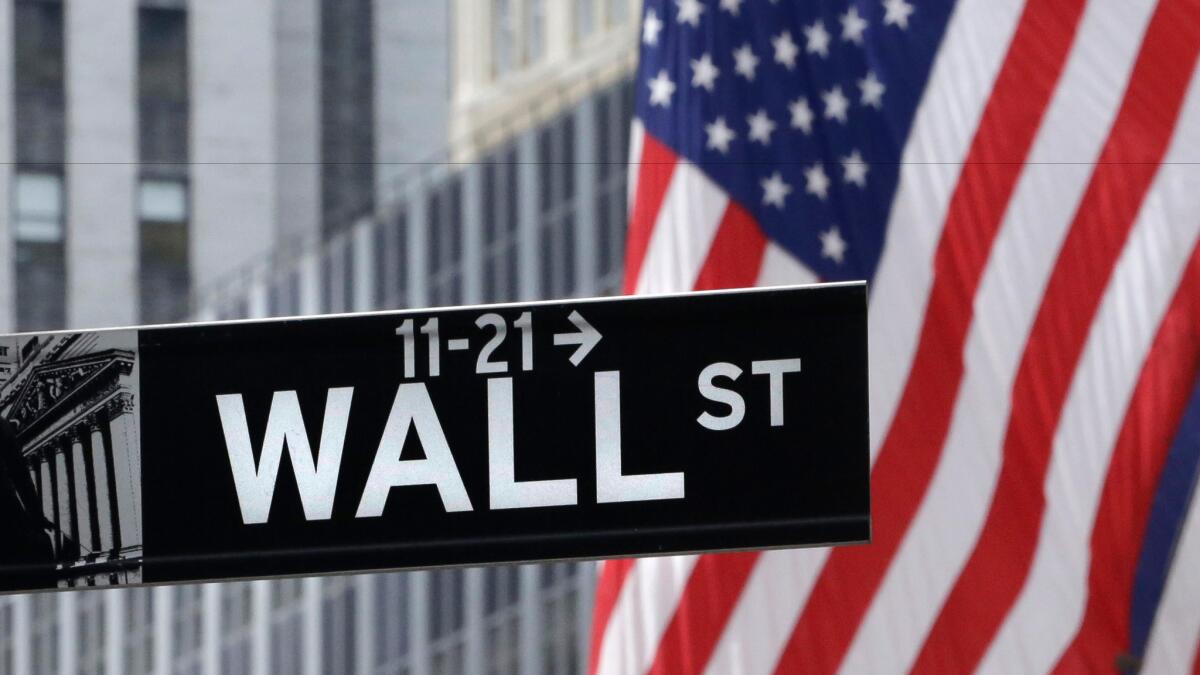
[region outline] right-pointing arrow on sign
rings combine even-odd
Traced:
[[[574,333],[558,333],[553,336],[555,346],[568,345],[579,345],[569,358],[573,365],[578,366],[582,361],[601,340],[603,336],[576,311],[572,311],[568,318],[579,331]]]

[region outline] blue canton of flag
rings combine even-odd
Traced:
[[[950,9],[950,2],[923,3],[918,11],[909,0],[878,2],[769,2],[765,0],[650,0],[645,3],[641,35],[641,57],[637,81],[636,113],[647,133],[705,171],[711,179],[750,212],[770,239],[786,248],[824,280],[870,279],[880,257],[889,207],[896,185],[900,153]]]

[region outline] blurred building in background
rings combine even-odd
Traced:
[[[625,224],[626,163],[639,4],[636,0],[260,0],[0,0],[0,116],[0,192],[0,328],[23,330],[337,312],[602,294],[619,289]],[[594,579],[591,565],[553,564],[25,596],[0,599],[0,673],[510,673],[577,672],[585,669]]]

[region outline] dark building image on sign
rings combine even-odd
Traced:
[[[104,586],[140,581],[142,554],[140,464],[137,412],[136,332],[106,332],[15,336],[3,347],[16,356],[0,388],[0,414],[8,425],[4,453],[17,453],[30,481],[9,470],[0,485],[9,492],[1,502],[6,534],[36,549],[43,539],[52,569],[45,575],[17,575],[23,586],[36,579],[36,585],[60,587]],[[30,552],[25,558],[36,562],[38,555]],[[5,467],[17,464],[6,456]]]

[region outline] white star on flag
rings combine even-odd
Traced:
[[[795,61],[799,50],[797,46],[793,41],[789,31],[785,31],[772,39],[772,43],[775,51],[774,57],[776,62],[784,66],[789,70],[793,69],[795,65]]]
[[[716,77],[719,75],[719,70],[713,63],[710,54],[706,53],[699,59],[691,59],[691,66],[693,70],[693,75],[691,83],[693,87],[702,87],[710,92],[713,91]]]
[[[868,71],[866,78],[858,80],[858,85],[861,91],[861,96],[860,100],[861,104],[878,109],[882,107],[882,96],[886,90],[885,85],[879,81],[873,71]]]
[[[776,171],[768,178],[760,180],[760,184],[764,191],[763,202],[765,204],[773,205],[782,210],[787,196],[792,190],[791,186],[782,180],[780,172]]]
[[[842,264],[844,260],[844,256],[848,246],[840,234],[839,228],[835,225],[828,230],[819,234],[822,247],[822,256],[833,260],[838,264]]]
[[[747,43],[741,47],[734,51],[735,67],[735,71],[750,81],[754,80],[756,68],[759,62],[758,58],[754,53],[750,45]]]
[[[747,119],[750,129],[748,136],[753,141],[758,141],[764,145],[769,144],[771,134],[774,130],[776,125],[769,117],[764,109],[760,109],[757,113],[748,116]]]
[[[910,16],[914,11],[914,7],[905,0],[883,0],[883,4],[885,8],[885,16],[883,20],[885,25],[896,25],[902,29],[906,29],[908,25],[908,20]]]
[[[743,0],[720,0],[720,8],[727,11],[734,16],[738,16],[740,11],[740,6]]]
[[[789,110],[791,114],[791,127],[800,129],[806,134],[810,134],[812,130],[812,125],[814,118],[814,114],[806,99],[801,97],[789,104]]]
[[[818,162],[804,172],[806,181],[806,192],[815,196],[822,200],[827,197],[830,181],[821,164]]]
[[[716,150],[723,154],[727,154],[730,142],[736,138],[736,132],[726,125],[724,117],[717,117],[715,121],[705,126],[707,137],[706,147],[711,150]]]
[[[671,97],[675,91],[676,87],[675,83],[670,80],[667,69],[662,69],[655,78],[651,79],[648,83],[651,91],[649,101],[652,106],[670,107]]]
[[[643,22],[642,39],[645,44],[654,46],[658,44],[658,37],[663,27],[663,23],[657,16],[655,10],[651,9],[646,12],[646,15]]]
[[[688,24],[694,27],[698,27],[701,15],[706,8],[698,0],[677,0],[678,9],[677,18],[677,22],[681,24]]]
[[[866,177],[869,167],[863,160],[859,151],[856,148],[850,155],[842,158],[843,172],[843,181],[854,184],[860,187],[865,187],[866,183]]]
[[[850,103],[843,93],[840,86],[836,86],[821,95],[825,105],[824,117],[828,119],[834,119],[842,123],[846,123],[847,119],[847,110]]]
[[[830,36],[824,26],[822,21],[818,20],[813,25],[803,28],[806,38],[806,51],[824,57],[828,57],[828,47],[830,40]]]
[[[869,23],[859,14],[856,6],[851,6],[847,12],[840,17],[840,21],[842,25],[842,32],[841,37],[843,41],[851,42],[862,47],[863,41],[863,34]]]

